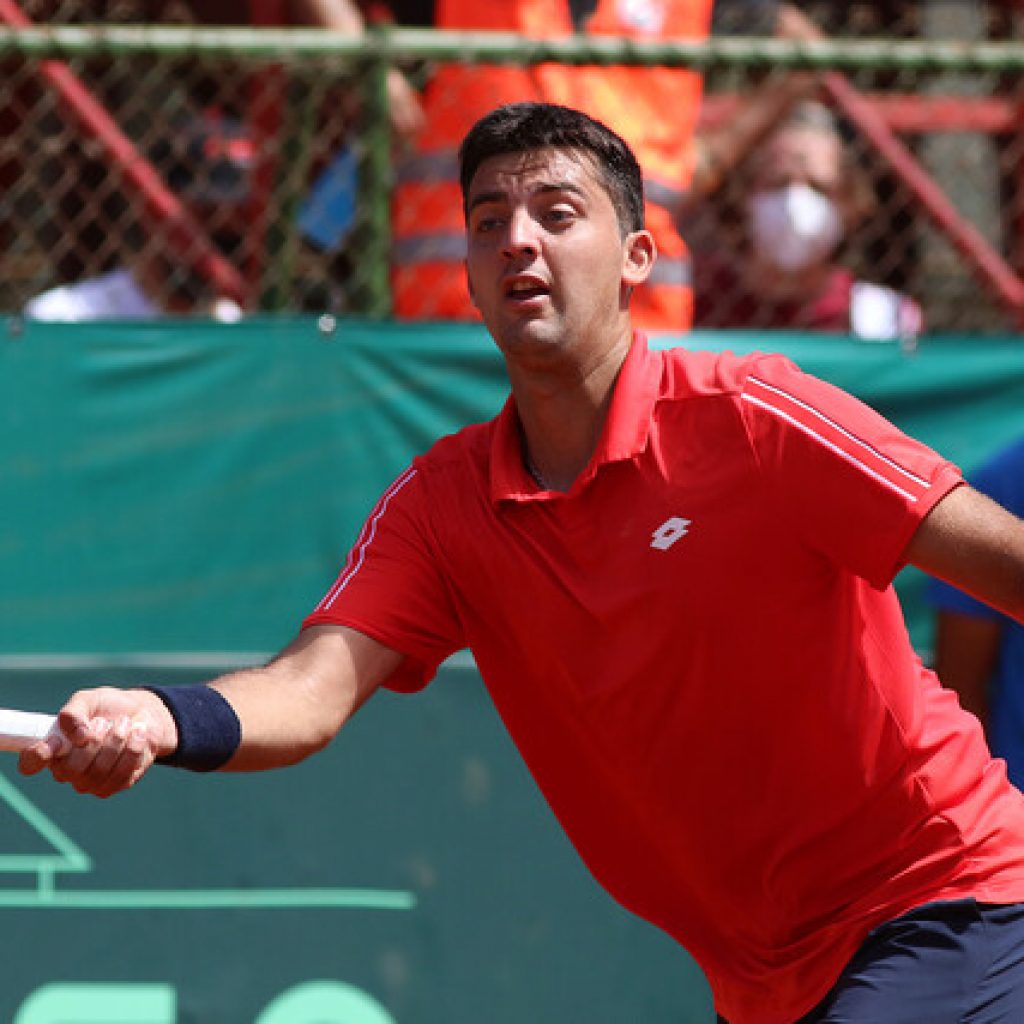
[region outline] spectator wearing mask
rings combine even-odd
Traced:
[[[797,103],[781,126],[751,155],[737,175],[735,190],[722,206],[725,211],[705,241],[695,240],[695,326],[705,328],[766,328],[814,330],[846,333],[868,340],[913,339],[922,329],[921,311],[915,301],[882,284],[859,280],[840,260],[845,241],[872,209],[872,195],[858,168],[854,165],[829,109],[815,100]]]

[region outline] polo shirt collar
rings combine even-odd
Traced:
[[[645,334],[634,332],[633,340],[616,380],[608,414],[594,454],[568,493],[572,494],[592,478],[603,464],[630,459],[646,447],[654,405],[660,389],[662,361],[659,355],[649,351]],[[494,423],[490,454],[490,498],[495,503],[505,500],[524,501],[556,499],[567,495],[539,490],[523,464],[520,427],[514,396],[510,395]]]

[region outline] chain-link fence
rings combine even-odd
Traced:
[[[0,311],[41,310],[55,287],[91,282],[135,311],[202,312],[224,297],[249,310],[391,313],[393,189],[409,146],[389,138],[387,68],[399,66],[417,90],[429,85],[444,64],[630,63],[687,67],[702,75],[704,88],[697,138],[710,137],[754,99],[782,90],[795,73],[806,81],[803,129],[824,126],[841,143],[842,203],[835,258],[853,279],[907,297],[919,306],[928,331],[1018,330],[1024,318],[1024,49],[1013,43],[1019,16],[1009,6],[945,0],[941,3],[805,4],[830,37],[813,45],[741,36],[673,46],[628,45],[584,36],[538,42],[396,29],[358,41],[321,32],[113,25],[146,17],[143,4],[122,3],[101,27],[55,23],[83,20],[81,3],[24,4],[18,9],[46,27],[0,30]],[[751,253],[751,195],[763,170],[763,142],[709,197],[680,214],[698,292],[697,312],[709,326],[769,326],[778,297],[760,302],[738,268]],[[708,283],[705,268],[725,265],[731,274]],[[428,294],[419,315],[432,316]]]

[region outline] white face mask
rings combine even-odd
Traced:
[[[843,227],[839,210],[827,196],[805,184],[793,184],[777,190],[755,193],[751,198],[749,206],[751,241],[757,255],[784,271],[799,271],[825,259],[832,253],[842,237]]]

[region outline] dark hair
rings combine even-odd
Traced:
[[[553,104],[530,102],[521,102],[501,106],[483,116],[468,132],[459,150],[460,183],[465,211],[471,180],[484,160],[495,156],[551,148],[572,150],[591,156],[613,205],[623,234],[644,228],[644,208],[642,174],[635,156],[629,147],[616,133],[600,122],[577,110]]]

